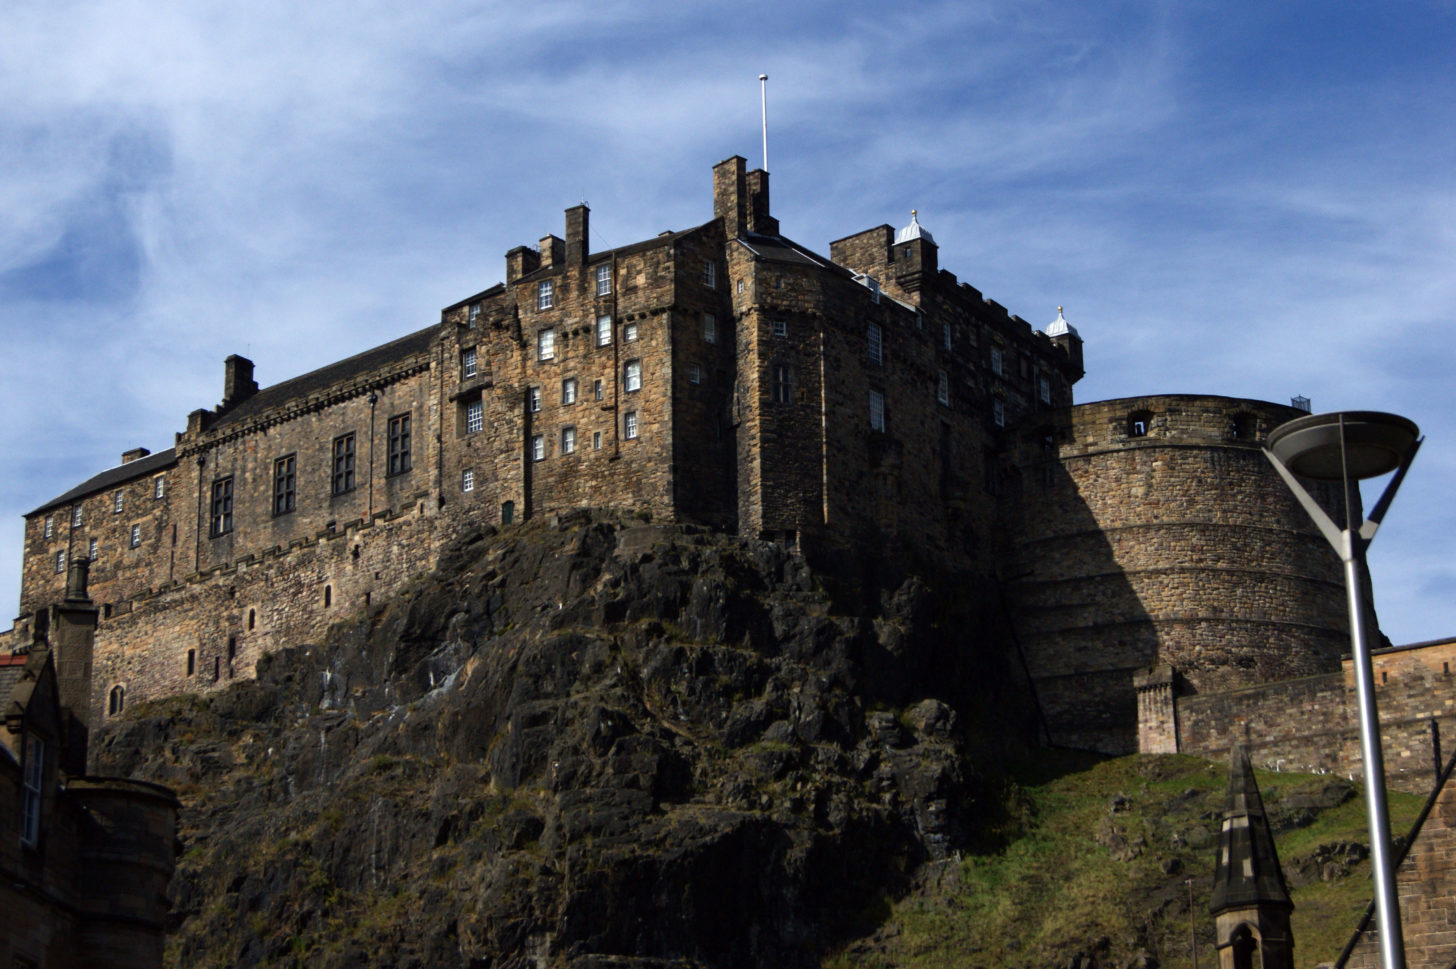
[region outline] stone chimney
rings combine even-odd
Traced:
[[[150,455],[150,450],[144,447],[138,447],[124,451],[121,455],[121,463],[125,465]]]
[[[92,673],[95,632],[98,620],[98,610],[90,598],[87,590],[90,561],[76,556],[68,570],[64,601],[50,608],[52,616],[48,635],[54,658],[60,703],[64,707],[68,707],[84,729],[88,727],[92,705]]]
[[[517,246],[509,251],[506,255],[507,263],[506,280],[508,284],[539,269],[541,264],[540,254],[536,251],[527,246]]]
[[[714,217],[723,220],[725,236],[730,239],[739,237],[747,227],[746,209],[747,195],[745,184],[745,174],[746,160],[741,156],[735,155],[715,165],[713,170],[714,182]]]
[[[572,266],[585,266],[588,257],[589,235],[589,209],[584,203],[567,209],[565,215],[565,261]]]
[[[254,395],[260,389],[253,378],[254,366],[252,361],[234,353],[225,359],[225,382],[222,408],[231,407]]]
[[[553,235],[549,235],[540,239],[540,264],[543,269],[562,265],[565,260],[565,244],[563,240]]]
[[[748,199],[748,229],[753,232],[768,235],[779,235],[779,221],[770,215],[769,173],[759,168],[747,173],[746,180]]]

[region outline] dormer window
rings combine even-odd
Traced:
[[[538,311],[551,309],[554,305],[554,280],[544,280],[538,283],[537,306]]]

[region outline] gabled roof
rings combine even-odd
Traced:
[[[1261,797],[1248,756],[1241,745],[1235,745],[1230,752],[1229,783],[1220,840],[1214,886],[1210,902],[1210,912],[1215,915],[1230,909],[1263,906],[1293,910],[1293,905],[1286,887]]]
[[[77,499],[159,472],[175,464],[176,453],[174,447],[112,468],[93,476],[82,483],[26,514],[27,518],[72,502]]]

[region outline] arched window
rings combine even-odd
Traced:
[[[108,715],[115,715],[123,711],[125,701],[124,694],[124,687],[120,685],[114,685],[109,695]]]
[[[1152,412],[1145,410],[1138,410],[1130,413],[1127,418],[1126,433],[1129,438],[1138,438],[1147,436],[1152,422]]]

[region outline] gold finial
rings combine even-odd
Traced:
[[[1063,307],[1059,305],[1057,308],[1059,316],[1063,313]]]
[[[914,219],[917,215],[917,210],[913,208],[912,209],[912,219]]]

